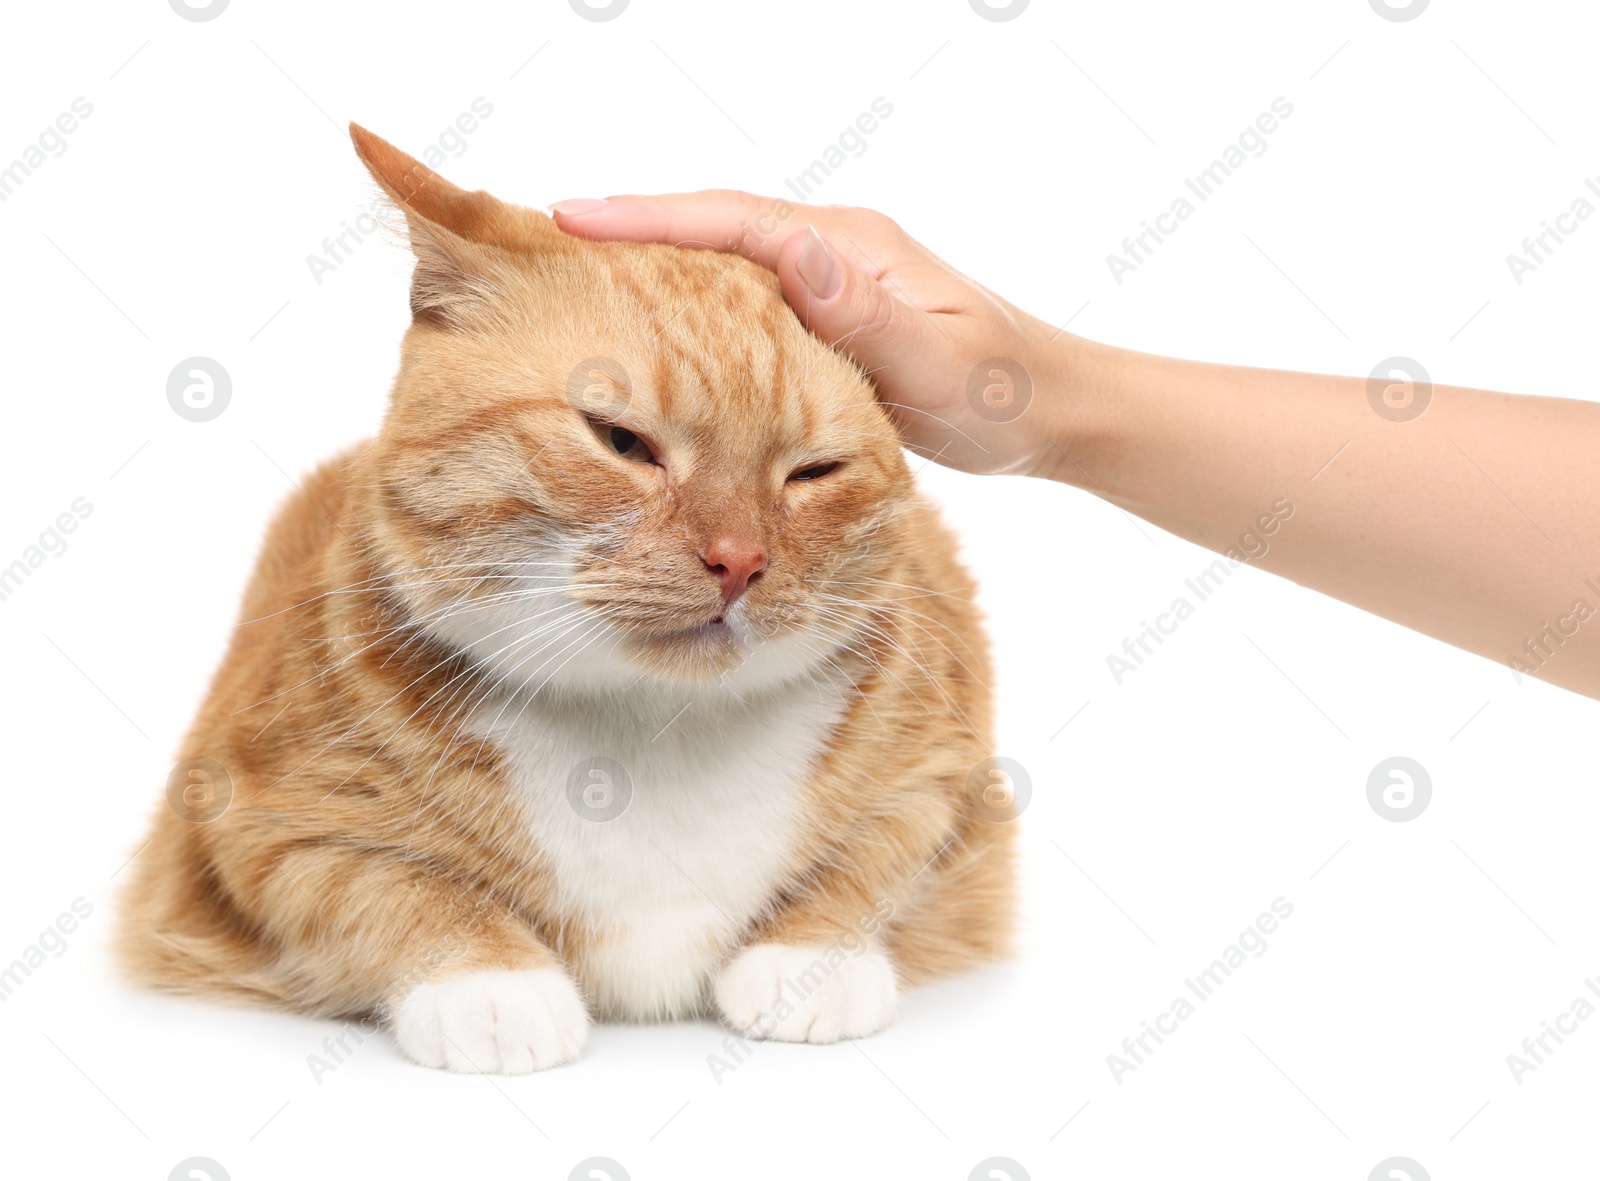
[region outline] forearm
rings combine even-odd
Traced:
[[[1044,400],[1044,424],[1061,451],[1051,475],[1085,488],[1188,540],[1248,561],[1314,589],[1555,684],[1600,698],[1600,405],[1435,386],[1425,412],[1407,422],[1381,416],[1369,402],[1367,380],[1219,366],[1139,354],[1062,337],[1048,361],[1072,397]]]

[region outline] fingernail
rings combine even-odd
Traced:
[[[549,207],[553,213],[568,216],[577,216],[592,212],[605,206],[606,201],[602,199],[579,198],[563,200],[555,203]]]
[[[815,297],[822,300],[830,299],[839,292],[843,283],[843,276],[825,242],[813,227],[808,225],[808,233],[806,242],[797,261],[797,270],[804,283]]]

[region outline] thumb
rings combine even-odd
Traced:
[[[807,329],[829,344],[837,344],[867,370],[904,361],[908,354],[916,356],[920,325],[912,323],[908,307],[891,296],[875,279],[849,263],[811,226],[790,236],[780,249],[775,265],[785,299]]]

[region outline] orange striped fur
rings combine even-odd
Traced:
[[[1012,824],[993,822],[968,780],[992,749],[987,647],[952,537],[916,490],[892,429],[860,370],[804,332],[763,268],[716,252],[568,239],[542,214],[458,189],[372,134],[352,128],[359,155],[408,220],[417,267],[399,375],[379,434],[321,467],[272,523],[229,650],[180,753],[221,763],[233,792],[226,812],[207,823],[163,802],[124,897],[119,958],[136,981],[189,993],[227,995],[322,1015],[413,1013],[408,1054],[457,1069],[523,1070],[573,1057],[588,1017],[629,1020],[712,1014],[744,1029],[757,1017],[739,981],[775,971],[811,1024],[765,1015],[754,1035],[825,1041],[880,1025],[842,983],[868,953],[887,964],[889,990],[957,971],[1004,951],[1013,907]],[[560,789],[581,759],[620,751],[631,802],[618,818],[572,817]],[[722,543],[763,555],[766,566],[731,607],[705,554]],[[803,981],[744,952],[795,947],[828,967]],[[510,992],[485,1008],[452,983],[471,978]],[[505,1011],[523,987],[547,990],[518,1027]],[[576,1011],[548,998],[566,981],[582,1001]]]

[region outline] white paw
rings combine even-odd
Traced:
[[[404,1054],[419,1064],[465,1073],[522,1074],[574,1061],[587,1041],[589,1020],[582,998],[571,980],[558,968],[531,970],[490,970],[473,972],[419,985],[396,1007],[392,1023],[396,1041]]]
[[[893,966],[887,956],[871,947],[859,953],[816,945],[759,944],[744,949],[721,972],[713,989],[716,1005],[727,1024],[748,1037],[797,1042],[825,1043],[871,1035],[889,1023],[895,1010],[897,990]]]

